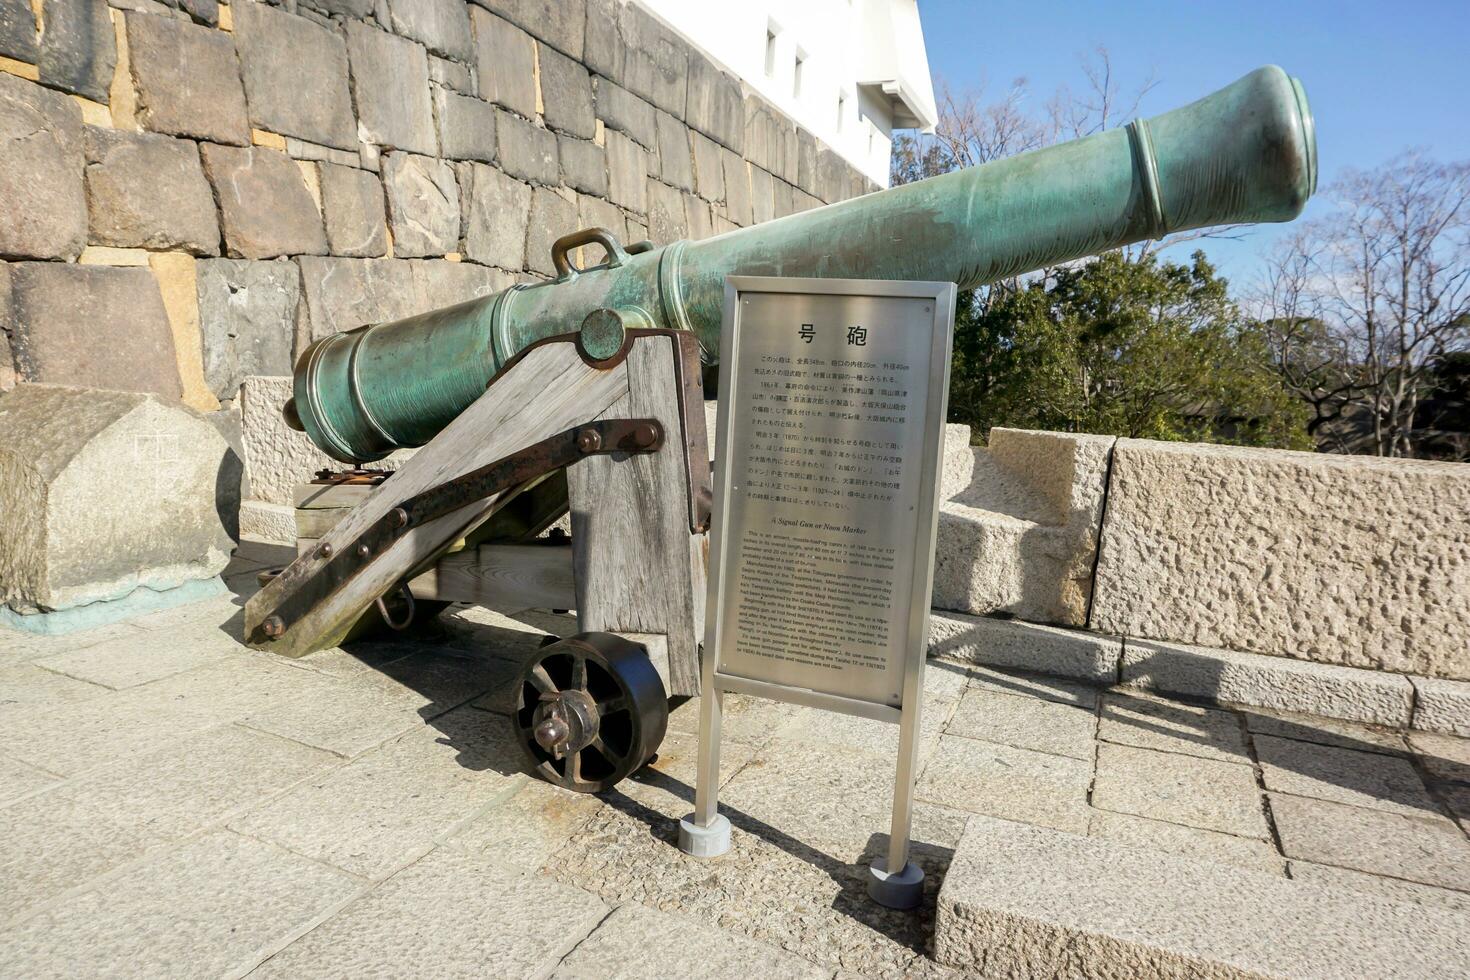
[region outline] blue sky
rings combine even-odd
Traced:
[[[1374,168],[1409,146],[1425,147],[1440,160],[1470,160],[1470,2],[1324,2],[1081,2],[1077,0],[1025,3],[919,0],[931,71],[957,90],[985,82],[989,91],[1003,93],[1014,78],[1026,77],[1038,112],[1060,84],[1084,85],[1078,58],[1101,44],[1108,48],[1126,90],[1153,73],[1158,83],[1140,107],[1140,115],[1153,115],[1206,95],[1260,65],[1276,63],[1303,80],[1316,119],[1319,151],[1319,193],[1306,215],[1325,210],[1321,193],[1345,167]],[[1255,274],[1277,226],[1266,226],[1242,242],[1208,241],[1202,245],[1225,274],[1244,286]]]

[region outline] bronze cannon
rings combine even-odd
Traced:
[[[1287,221],[1298,215],[1315,188],[1317,169],[1313,121],[1300,83],[1277,67],[1265,67],[1190,105],[1117,129],[697,241],[623,247],[609,232],[593,228],[563,237],[554,246],[555,280],[512,287],[498,294],[437,311],[330,336],[312,345],[299,360],[288,418],[328,454],[347,462],[375,461],[398,448],[424,445],[485,391],[487,383],[515,354],[548,337],[582,331],[586,344],[616,343],[629,328],[673,328],[694,332],[708,362],[716,357],[725,277],[743,275],[954,281],[962,289],[1170,233],[1222,224]],[[570,249],[596,243],[607,252],[602,264],[578,270],[569,260]]]

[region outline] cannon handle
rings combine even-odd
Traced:
[[[611,269],[619,268],[628,260],[629,254],[610,230],[598,226],[573,232],[556,239],[551,246],[552,259],[558,282],[570,280],[584,270],[573,267],[568,253],[573,249],[593,244],[602,244],[606,254],[605,267]]]

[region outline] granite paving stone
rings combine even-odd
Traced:
[[[18,915],[128,861],[165,842],[163,837],[116,821],[110,813],[49,798],[52,793],[41,793],[0,808],[0,879],[6,883],[0,890],[0,923]],[[0,951],[0,973],[8,973],[5,954]]]
[[[1433,977],[1465,974],[1470,968],[1470,948],[1461,940],[1470,920],[1450,909],[1403,905],[1343,889],[1334,889],[1121,844],[976,818],[953,858],[940,900],[935,949],[936,958],[980,976],[1210,977]]]
[[[293,978],[321,973],[324,963],[337,976],[545,977],[567,953],[607,915],[609,907],[590,894],[546,879],[521,873],[491,859],[443,847],[398,873],[262,964],[251,976]]]
[[[1273,817],[1286,857],[1415,881],[1434,886],[1470,891],[1470,842],[1447,818],[1417,818],[1325,801],[1272,793],[1269,798]]]
[[[917,799],[973,812],[1085,834],[1088,826],[1087,789],[1093,773],[1091,762],[945,734],[938,745],[915,790]]]
[[[12,965],[6,972],[31,977],[101,976],[121,968],[138,976],[192,975],[217,976],[242,968],[258,948],[279,940],[361,891],[361,881],[275,846],[223,831],[197,839],[152,863],[133,868],[123,876],[47,910],[0,936],[0,964]]]
[[[1309,715],[1273,711],[1252,707],[1241,712],[1251,733],[1287,738],[1367,752],[1381,752],[1389,754],[1405,754],[1405,737],[1392,729]]]
[[[1203,708],[1130,695],[1108,694],[1103,699],[1097,737],[1103,741],[1230,762],[1249,763],[1249,755],[1238,717],[1231,712]]]
[[[370,685],[404,698],[418,709],[422,717],[430,718],[473,700],[491,690],[501,688],[518,674],[520,664],[500,657],[445,649],[422,650],[391,661],[366,678]]]
[[[68,776],[154,749],[161,739],[193,733],[234,719],[262,704],[287,696],[298,688],[303,672],[271,663],[258,656],[241,656],[221,665],[201,668],[87,701],[53,707],[28,705],[0,715],[0,742],[11,756],[52,772]]]
[[[316,779],[308,780],[265,806],[232,821],[231,827],[357,874],[376,877],[413,858],[504,793],[521,767],[520,753],[505,725],[487,722],[488,714],[464,708],[429,726],[420,727]]]
[[[652,761],[618,785],[617,792],[648,807],[659,810],[685,808],[685,812],[692,811],[697,778],[698,737],[672,731],[666,734]],[[721,746],[720,782],[725,787],[740,774],[756,755],[755,747],[731,741]]]
[[[1133,747],[1103,743],[1098,746],[1097,773],[1091,800],[1093,807],[1252,838],[1267,839],[1269,835],[1262,810],[1262,803],[1252,768],[1246,765]]]
[[[1383,897],[1397,902],[1450,908],[1463,913],[1470,913],[1470,893],[1435,887],[1347,869],[1294,860],[1289,863],[1290,877],[1294,880],[1344,887]]]
[[[1262,840],[1242,837],[1125,814],[1094,809],[1091,816],[1088,832],[1090,836],[1156,850],[1161,852],[1197,857],[1202,859],[1279,875],[1284,872],[1285,862],[1272,844]]]
[[[792,715],[773,733],[777,737],[829,746],[846,751],[857,751],[892,760],[898,757],[900,726],[894,723],[794,705]],[[924,698],[920,719],[919,756],[921,768],[933,752],[936,742],[955,708],[954,701]]]
[[[758,745],[768,740],[781,725],[795,713],[796,706],[738,694],[725,694],[723,703],[722,720],[722,739]],[[693,697],[671,711],[668,728],[669,732],[681,732],[697,736],[699,731],[699,697]]]
[[[1419,761],[1432,779],[1470,784],[1470,739],[1432,733],[1414,732],[1407,737]]]
[[[1265,785],[1268,790],[1394,812],[1408,816],[1440,813],[1412,764],[1406,759],[1259,735],[1255,742]]]
[[[0,755],[0,806],[60,782],[60,777],[16,760]]]
[[[303,779],[340,763],[328,753],[291,741],[229,724],[171,741],[161,748],[69,782],[48,794],[48,799],[110,814],[112,822],[138,831],[169,838],[184,836],[218,821]]]
[[[812,980],[828,980],[831,971],[780,949],[725,932],[709,922],[652,909],[631,901],[617,908],[566,956],[551,975],[554,980],[636,980],[649,976],[649,966],[656,963],[659,974],[670,977],[693,976],[729,980],[745,980],[750,977],[775,977]]]
[[[1441,784],[1436,787],[1436,791],[1445,802],[1450,812],[1458,822],[1464,832],[1470,835],[1470,785],[1458,784]]]
[[[917,911],[900,912],[879,907],[866,896],[866,860],[840,860],[807,843],[801,833],[778,835],[736,809],[723,810],[733,823],[732,851],[717,860],[702,861],[685,856],[676,848],[677,820],[686,812],[682,799],[660,811],[614,795],[586,828],[545,863],[542,873],[597,894],[609,903],[638,902],[646,906],[695,918],[796,954],[829,969],[847,968],[871,977],[935,978],[956,976],[924,955],[932,930],[934,900],[949,856],[949,846],[916,845],[911,857],[926,869],[925,898]],[[871,838],[869,850],[886,843],[886,833]]]
[[[1009,670],[984,667],[966,667],[970,688],[987,692],[1021,696],[1073,705],[1092,710],[1096,709],[1100,696],[1098,688],[1074,681],[1050,676],[1026,674]],[[935,663],[947,663],[931,661],[930,670],[934,669]]]
[[[418,712],[419,706],[407,691],[384,690],[381,686],[362,682],[304,683],[301,690],[278,702],[266,705],[240,718],[241,725],[321,749],[343,758],[351,758],[420,726],[424,721]]]
[[[43,660],[40,665],[32,663],[21,663],[0,669],[0,714],[19,705],[54,705],[86,700],[106,694],[109,688],[80,680],[45,669]]]
[[[104,642],[79,651],[38,659],[34,663],[48,670],[112,689],[130,688],[199,667],[217,664],[233,655],[245,653],[245,648],[229,635],[217,630],[182,627],[171,631],[139,633]]]
[[[949,735],[958,735],[1089,761],[1093,758],[1096,717],[1092,709],[1053,701],[996,693],[983,689],[972,689],[966,693],[945,729]]]
[[[56,636],[23,632],[0,625],[0,667],[26,662],[41,657],[79,650],[98,643],[139,632],[134,621],[125,621]]]
[[[521,777],[503,797],[449,838],[446,845],[490,859],[501,866],[527,872],[534,872],[556,851],[568,844],[604,805],[596,796],[571,792],[534,777]]]

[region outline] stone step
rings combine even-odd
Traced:
[[[977,815],[969,822],[940,889],[934,950],[939,962],[987,976],[1152,976],[1221,978],[1438,977],[1470,975],[1470,916],[1452,909],[1400,903],[1341,886],[1291,880],[1222,864]]]

